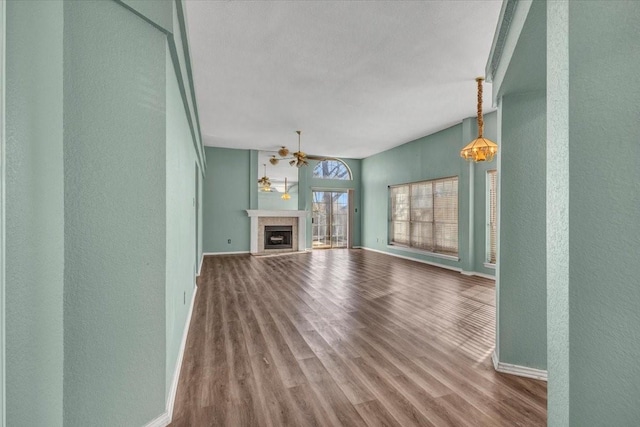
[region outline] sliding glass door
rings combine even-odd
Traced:
[[[312,214],[312,227],[313,249],[328,248],[344,248],[348,247],[349,220],[349,199],[347,191],[313,191]]]

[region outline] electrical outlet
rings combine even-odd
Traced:
[[[228,244],[231,244],[231,239],[228,239]]]
[[[186,291],[183,291],[183,305],[186,305]]]
[[[379,238],[376,238],[376,242],[379,242]]]

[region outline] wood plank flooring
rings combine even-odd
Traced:
[[[272,257],[254,257],[247,255],[206,257],[193,313],[171,426],[542,426],[546,424],[546,383],[497,373],[491,365],[495,326],[494,283],[487,280],[364,250],[329,250]]]

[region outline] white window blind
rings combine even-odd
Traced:
[[[443,254],[458,255],[458,177],[449,178],[399,185],[390,187],[390,243]]]
[[[496,264],[497,239],[497,170],[489,170],[487,173],[487,198],[488,202],[487,211],[487,230],[486,234],[487,246],[487,254],[486,261],[493,264]]]

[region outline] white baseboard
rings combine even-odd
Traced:
[[[461,271],[461,274],[469,276],[475,276],[484,278],[492,280],[495,280],[495,276],[483,273],[481,273],[473,271]]]
[[[198,286],[195,286],[190,305],[189,311],[186,318],[180,348],[172,382],[167,401],[167,412],[171,421],[172,419],[173,411],[177,390],[186,344],[191,320],[195,303],[196,294],[198,290]]]
[[[400,255],[393,253],[375,249],[369,248],[362,245],[361,249],[379,253],[404,259],[434,266],[454,271],[459,272],[463,271],[459,268],[455,267],[437,263],[423,260],[411,257]]]
[[[204,257],[205,254],[203,253],[201,256],[199,263],[198,271],[197,276],[198,278],[201,274],[202,266],[203,265]]]
[[[168,426],[171,421],[170,415],[165,411],[164,413],[147,424],[146,423],[145,427],[164,427]]]
[[[227,255],[244,254],[248,254],[251,252],[247,251],[237,251],[233,252],[209,252],[203,253],[203,256],[208,256]]]
[[[198,290],[198,286],[195,286],[190,306],[185,322],[182,339],[171,385],[167,399],[165,412],[144,426],[147,427],[165,427],[171,423],[177,390],[186,344],[190,324],[194,308],[196,295]]]
[[[523,377],[536,379],[538,380],[547,381],[548,375],[547,370],[543,370],[532,368],[516,365],[505,363],[499,361],[495,349],[492,355],[492,357],[494,368],[497,372],[519,376]]]

